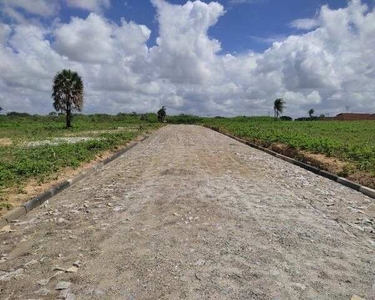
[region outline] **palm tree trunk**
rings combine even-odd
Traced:
[[[66,115],[66,128],[70,128],[71,126],[71,111],[69,110],[67,110]]]
[[[71,112],[70,101],[67,101],[66,117],[66,128],[70,128],[71,126]]]
[[[278,110],[276,109],[274,109],[274,117],[276,121],[278,118]]]

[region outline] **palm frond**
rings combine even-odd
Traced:
[[[283,99],[281,98],[279,98],[274,101],[274,106],[275,116],[278,117],[279,117],[280,114],[282,114],[285,108],[285,103]]]
[[[60,72],[56,74],[53,80],[52,94],[53,102],[53,106],[57,112],[58,111],[66,112],[66,126],[67,128],[71,127],[71,112],[74,110],[82,111],[83,107],[84,91],[84,87],[82,79],[77,73],[70,70],[65,69]]]
[[[84,87],[82,79],[77,73],[70,70],[63,70],[56,74],[53,80],[53,87],[52,96],[54,100],[53,105],[56,111],[65,111],[69,108],[80,111],[83,109],[83,95]]]

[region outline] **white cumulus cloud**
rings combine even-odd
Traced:
[[[298,20],[293,20],[290,24],[291,27],[302,30],[309,30],[317,28],[319,25],[319,20],[315,19],[296,19]]]
[[[109,8],[110,6],[110,0],[66,0],[67,5],[71,7],[74,7],[86,10],[92,11],[99,12],[103,9]]]
[[[159,36],[157,39],[157,45],[150,50],[150,58],[157,73],[158,77],[164,78],[176,83],[205,83],[216,80],[215,64],[218,57],[216,54],[221,48],[220,42],[209,38],[207,34],[208,29],[216,23],[224,11],[223,6],[215,2],[207,4],[201,1],[189,2],[182,6],[172,5],[162,0],[152,0],[158,10],[159,32]]]
[[[207,31],[226,15],[223,6],[217,2],[189,1],[182,5],[173,5],[163,0],[151,0],[157,11],[159,29],[156,45],[150,48],[147,45],[151,32],[146,26],[129,21],[114,22],[94,12],[83,18],[73,17],[66,23],[56,20],[50,27],[35,22],[31,24],[15,23],[0,23],[0,103],[7,111],[15,110],[36,113],[46,113],[52,110],[51,85],[53,76],[64,67],[75,70],[83,77],[85,84],[85,112],[154,111],[162,105],[166,105],[169,112],[220,115],[245,115],[266,114],[271,110],[274,98],[283,97],[287,103],[287,114],[294,116],[305,115],[308,109],[314,108],[317,114],[342,112],[348,104],[352,111],[375,111],[375,58],[372,51],[375,47],[375,12],[358,0],[351,0],[346,7],[335,10],[323,5],[312,24],[295,22],[295,27],[307,31],[300,34],[285,37],[273,43],[265,52],[257,53],[250,50],[246,53],[221,55],[221,42],[211,38]],[[101,1],[99,7],[107,7]]]
[[[56,13],[57,9],[58,9],[59,1],[57,0],[2,0],[0,4],[6,8],[15,9],[20,9],[25,11],[25,12],[37,15],[44,16],[50,16]]]

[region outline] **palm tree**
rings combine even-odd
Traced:
[[[279,98],[274,101],[274,112],[275,118],[279,118],[279,117],[283,112],[285,107],[285,103],[283,99],[281,98]]]
[[[314,113],[315,113],[314,109],[310,109],[308,112],[310,118],[312,118]]]
[[[69,128],[71,127],[71,114],[73,110],[81,111],[83,107],[83,88],[84,90],[83,82],[81,78],[77,73],[70,70],[64,70],[56,74],[53,81],[53,91],[52,96],[54,100],[53,105],[56,111],[61,111],[66,113],[66,127]]]
[[[166,110],[165,106],[161,106],[163,107],[157,112],[159,122],[162,122],[163,123],[165,119],[166,115]]]

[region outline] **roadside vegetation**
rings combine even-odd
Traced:
[[[56,111],[51,112],[48,116],[30,115],[26,113],[10,112],[5,115],[0,115],[0,214],[4,209],[10,209],[15,202],[21,202],[41,191],[34,186],[40,186],[45,183],[50,184],[58,180],[60,176],[67,176],[70,170],[76,169],[87,163],[110,153],[125,145],[137,136],[145,133],[149,130],[162,126],[166,117],[166,110],[164,106],[155,114],[145,114],[139,115],[135,113],[128,114],[120,113],[116,116],[102,114],[92,115],[73,115],[74,111],[81,112],[84,104],[84,82],[77,72],[64,69],[56,74],[52,81],[52,106]],[[0,113],[4,110],[0,106]]]
[[[281,97],[273,102],[274,117],[242,117],[228,118],[220,117],[206,118],[182,114],[178,116],[168,116],[166,122],[174,124],[201,124],[229,133],[288,156],[305,162],[375,189],[375,121],[325,121],[325,115],[314,116],[315,111],[312,107],[308,112],[308,117],[297,118],[294,122],[291,117],[282,115],[286,109],[286,103]]]
[[[350,121],[346,122],[340,121],[289,121],[277,120],[277,123],[272,117],[239,117],[235,118],[206,118],[202,120],[202,123],[219,129],[256,143],[260,145],[299,159],[307,161],[345,177],[348,177],[356,181],[369,186],[375,187],[375,121]],[[317,154],[316,156],[307,154]]]
[[[11,113],[7,115],[0,115],[0,210],[10,206],[9,198],[13,195],[27,194],[27,187],[30,183],[38,185],[58,179],[64,170],[76,169],[110,151],[115,151],[139,135],[162,126],[162,121],[171,124],[203,124],[240,137],[289,156],[302,160],[370,187],[375,187],[375,121],[321,121],[314,119],[303,118],[303,121],[293,121],[290,117],[282,116],[276,119],[271,117],[247,117],[225,118],[220,116],[209,118],[183,114],[175,116],[152,113],[143,114],[131,113],[121,113],[115,116],[102,114],[90,115],[72,115],[72,128],[66,129],[66,115],[53,113],[49,116],[32,116],[25,114]]]
[[[66,130],[66,115],[54,116],[19,116],[15,113],[8,116],[0,115],[0,208],[8,208],[12,205],[10,200],[13,195],[27,194],[27,188],[30,183],[38,185],[58,179],[63,170],[76,169],[103,154],[115,151],[123,146],[136,137],[161,126],[158,122],[156,114],[140,115],[133,113],[131,114],[120,114],[113,116],[101,114],[95,115],[73,115],[74,126]]]
[[[313,107],[308,112],[309,118],[301,118],[296,121],[282,113],[286,110],[286,102],[280,97],[273,102],[274,117],[248,117],[226,118],[222,117],[206,118],[189,115],[167,116],[167,109],[164,105],[154,114],[120,113],[116,116],[103,114],[89,115],[72,114],[76,111],[81,112],[84,104],[84,82],[76,72],[69,70],[61,70],[53,79],[52,91],[53,105],[56,111],[46,116],[32,116],[25,113],[11,112],[0,116],[0,213],[3,208],[9,209],[12,205],[12,197],[22,194],[28,195],[28,187],[56,181],[67,169],[75,169],[105,154],[125,145],[137,136],[159,127],[164,123],[179,124],[203,124],[235,135],[295,158],[303,160],[371,187],[375,187],[375,121],[342,122],[338,121],[324,122],[324,116],[315,117]],[[0,106],[0,112],[4,109]]]

